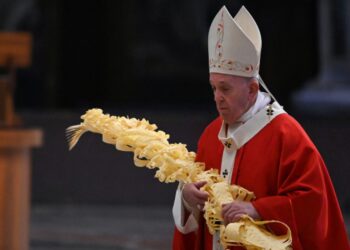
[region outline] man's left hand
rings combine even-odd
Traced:
[[[236,201],[222,205],[222,216],[224,220],[225,225],[229,224],[230,223],[239,221],[239,220],[243,215],[247,215],[254,219],[255,220],[261,219],[261,217],[260,216],[251,202],[237,201]]]

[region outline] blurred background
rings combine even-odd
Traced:
[[[69,152],[65,138],[65,130],[68,126],[80,123],[80,117],[87,109],[98,107],[111,114],[147,119],[171,135],[170,141],[186,143],[190,150],[195,151],[197,140],[203,129],[216,115],[211,89],[208,80],[207,35],[211,20],[224,3],[234,16],[243,3],[253,16],[259,26],[263,41],[260,73],[274,95],[290,114],[297,118],[323,155],[336,190],[341,208],[346,219],[350,213],[349,171],[350,105],[350,31],[350,3],[346,0],[263,1],[243,0],[218,1],[200,0],[152,0],[104,1],[92,0],[78,1],[56,0],[0,0],[0,31],[24,31],[32,34],[31,61],[29,66],[16,70],[16,87],[14,91],[14,105],[24,127],[43,129],[43,146],[31,150],[31,198],[30,249],[141,249],[170,249],[172,234],[171,208],[176,184],[160,184],[153,176],[153,171],[134,167],[131,154],[116,151],[111,145],[104,144],[98,135],[86,133],[74,150]]]

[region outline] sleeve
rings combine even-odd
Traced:
[[[203,246],[204,225],[203,218],[199,212],[197,217],[197,215],[192,213],[186,212],[185,205],[182,198],[182,194],[181,190],[182,189],[181,182],[176,192],[175,199],[173,209],[173,215],[175,223],[175,229],[174,233],[172,249],[175,250],[185,250],[204,249]],[[208,135],[208,126],[202,134],[198,142],[196,161],[205,162],[205,143],[207,139]]]
[[[324,239],[325,231],[330,230],[325,227],[328,219],[329,204],[327,194],[329,189],[333,190],[328,173],[324,165],[323,161],[316,148],[311,141],[303,131],[296,132],[294,127],[285,133],[281,142],[278,177],[277,194],[273,196],[262,197],[253,202],[253,204],[263,220],[274,219],[282,221],[289,225],[293,234],[293,249],[327,249],[316,245]],[[280,227],[276,226],[270,228],[277,234],[281,234],[285,233]],[[335,204],[330,206],[337,206]]]
[[[200,214],[199,209],[190,209],[187,204],[187,209],[186,207],[186,203],[183,199],[182,195],[182,191],[183,183],[179,183],[178,187],[176,191],[175,198],[172,211],[175,224],[176,228],[180,233],[185,234],[196,231],[198,228],[198,221]],[[198,144],[196,159],[196,161],[201,161],[203,156],[203,152],[202,148],[204,138],[206,133],[203,133],[200,138]]]
[[[183,183],[180,183],[176,191],[176,193],[172,213],[173,211],[173,216],[175,224],[175,225],[178,231],[184,234],[188,234],[188,233],[196,231],[198,228],[198,223],[199,211],[188,207],[182,197],[182,189]],[[187,213],[191,213],[188,216]]]

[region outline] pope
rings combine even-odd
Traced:
[[[267,89],[259,74],[260,57],[262,41],[259,29],[253,18],[244,6],[233,18],[224,6],[213,19],[208,36],[210,83],[219,117],[210,123],[199,138],[196,161],[204,162],[208,168],[218,169],[227,182],[241,186],[255,193],[256,199],[251,202],[234,202],[222,205],[222,215],[225,224],[238,221],[242,215],[248,215],[256,220],[278,220],[287,224],[292,232],[294,250],[309,250],[350,249],[343,218],[329,174],[321,156],[314,144],[297,121],[288,114]],[[219,233],[211,235],[203,219],[202,209],[209,195],[200,189],[206,182],[199,182],[187,184],[180,183],[176,193],[173,209],[174,220],[176,225],[173,243],[173,250],[220,250]],[[269,228],[274,234],[285,234],[284,230],[276,225]],[[231,249],[242,249],[240,246]],[[262,91],[262,86],[266,92]]]

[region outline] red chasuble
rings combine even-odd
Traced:
[[[294,250],[327,250],[331,249],[344,250],[350,249],[343,218],[330,177],[320,154],[300,125],[288,114],[281,114],[275,118],[237,151],[232,178],[232,184],[236,184],[254,192],[257,198],[253,203],[263,220],[278,220],[288,224],[292,231]],[[217,138],[223,121],[218,117],[206,129],[199,140],[197,156],[197,161],[205,162],[207,168],[215,168],[220,170],[223,149],[223,145]],[[175,229],[173,245],[174,250],[212,250],[212,238],[208,231],[202,215],[199,228],[196,232],[184,235]],[[276,234],[286,233],[278,226],[269,228]],[[238,246],[231,249],[243,249]]]

